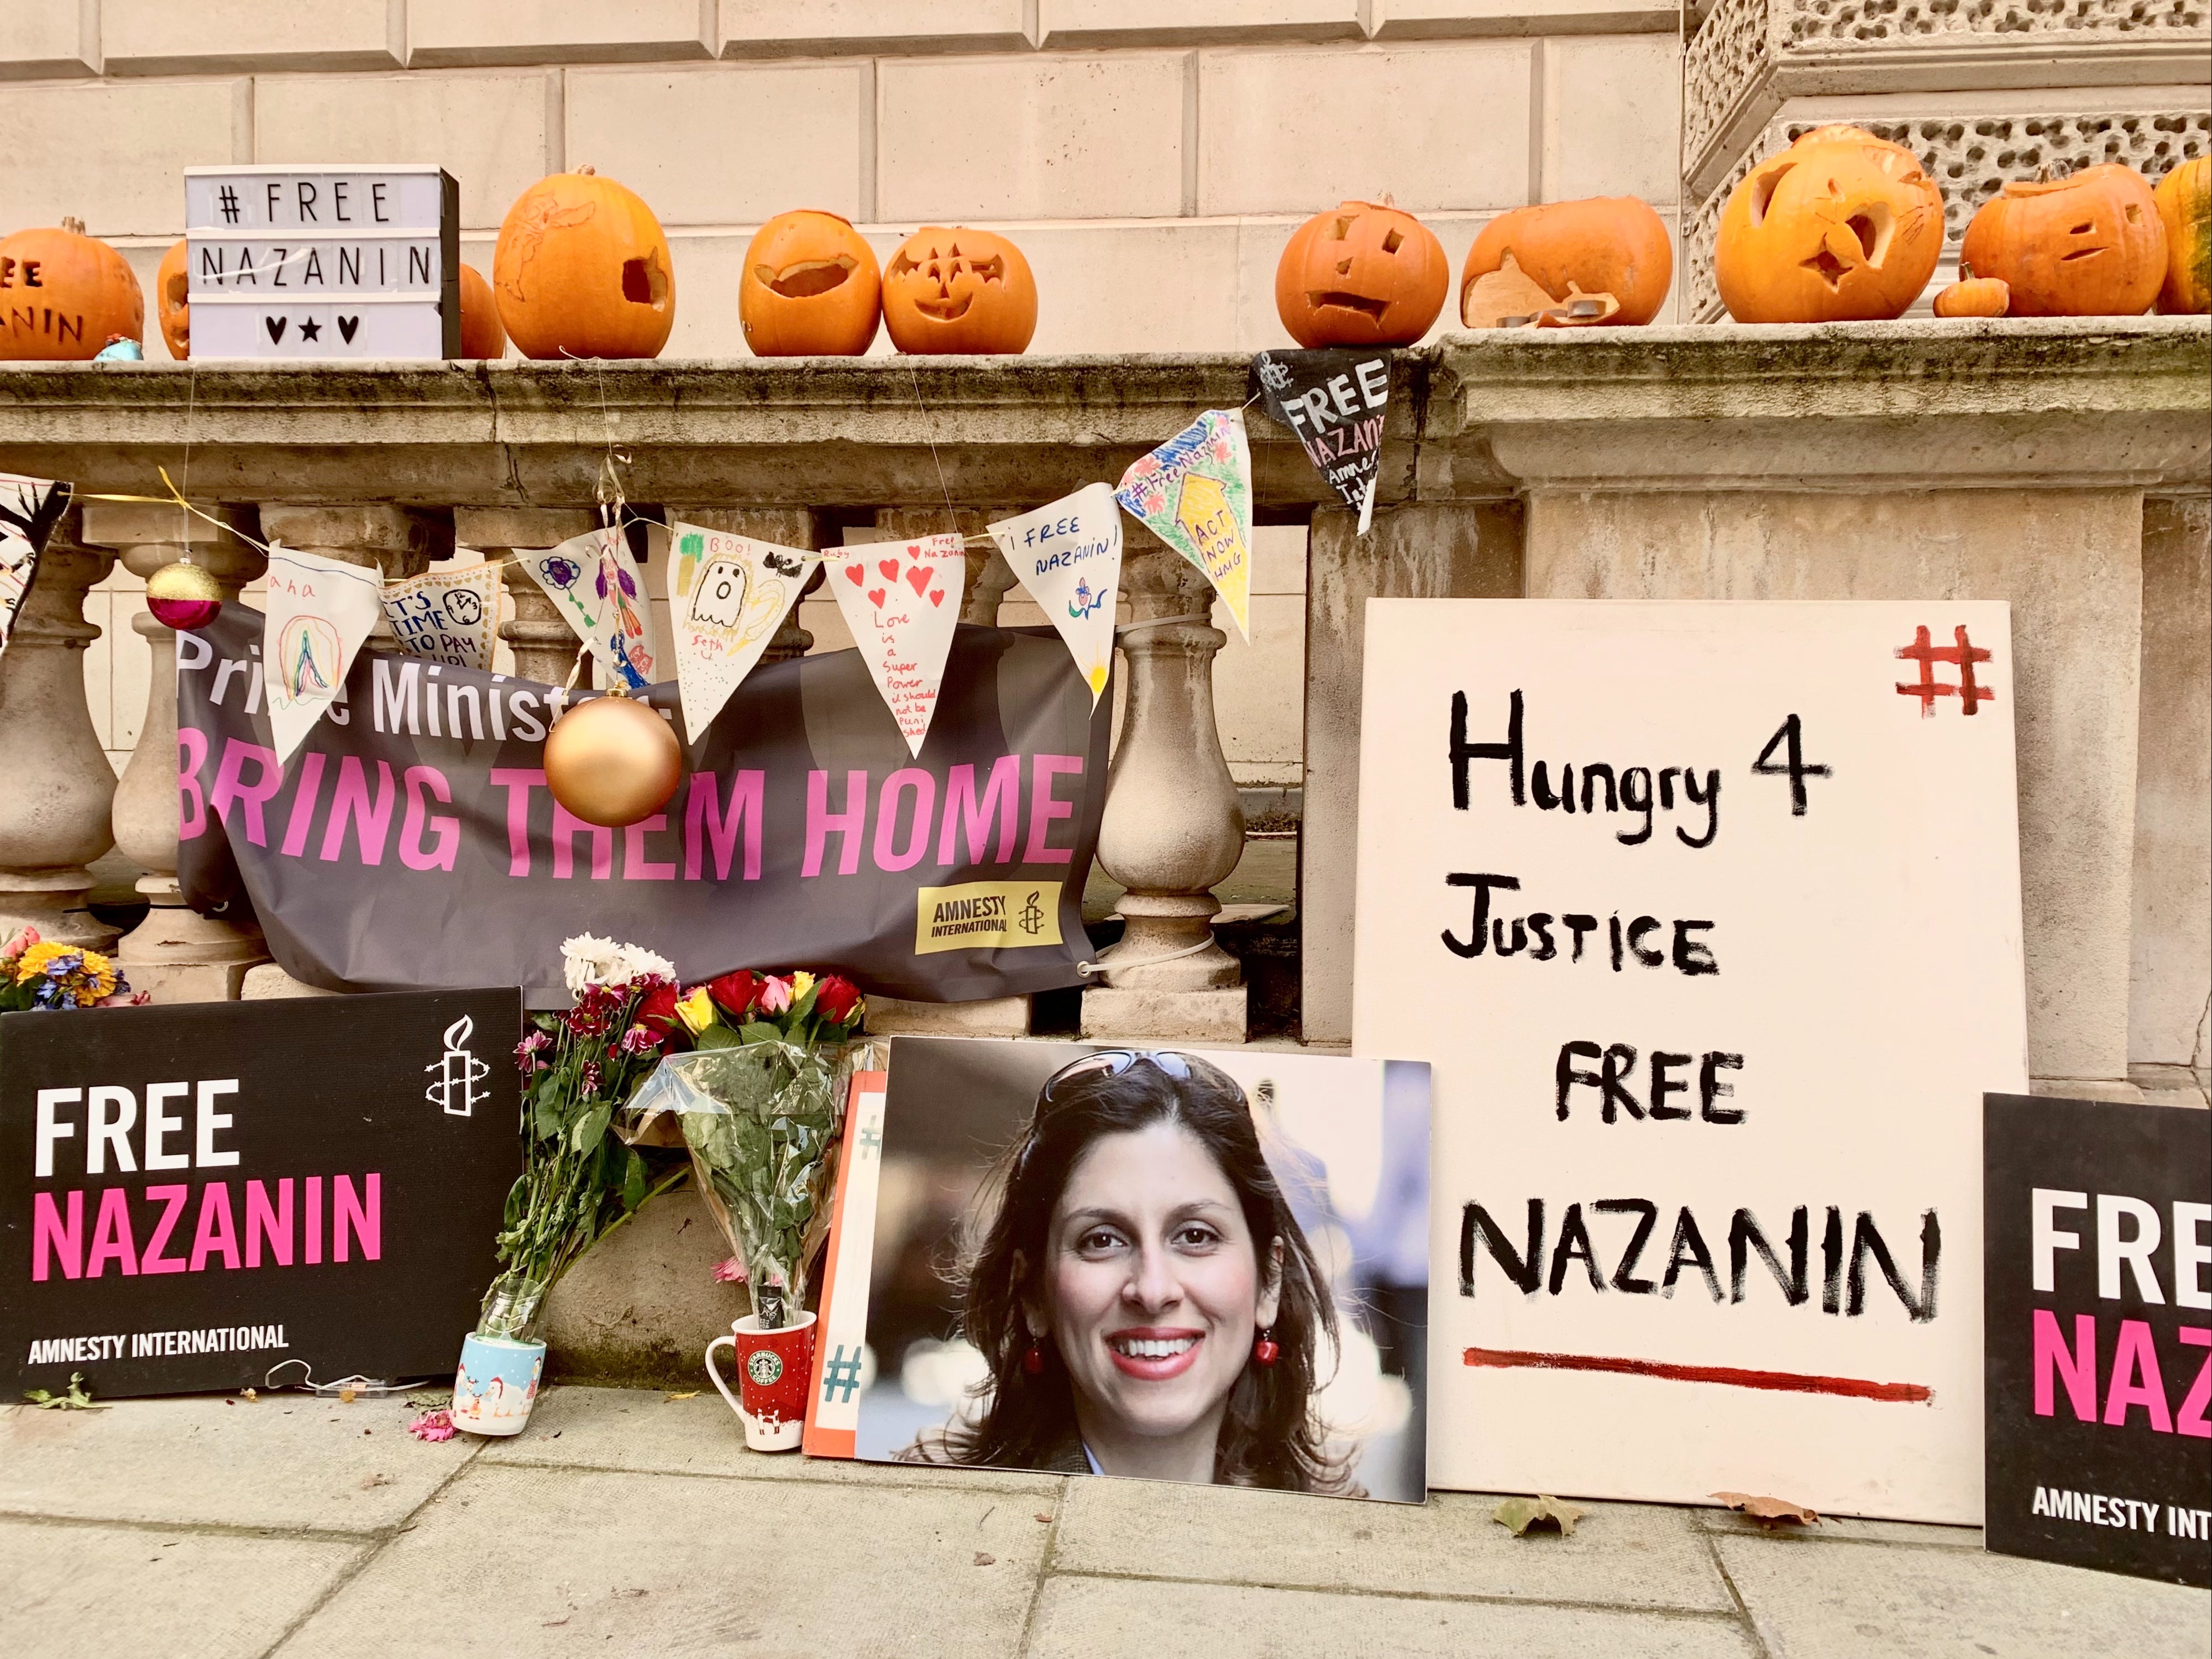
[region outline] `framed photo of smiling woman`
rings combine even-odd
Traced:
[[[1426,1065],[1290,1054],[899,1037],[890,1046],[855,1452],[861,1459],[1173,1480],[1419,1503],[1425,1497],[1428,1083]]]

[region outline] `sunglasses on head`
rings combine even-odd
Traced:
[[[1094,1076],[1107,1079],[1117,1078],[1141,1061],[1147,1063],[1167,1076],[1179,1081],[1190,1081],[1194,1074],[1187,1058],[1173,1051],[1104,1050],[1081,1057],[1055,1072],[1044,1084],[1039,1096],[1041,1105],[1055,1105],[1055,1091],[1076,1079]]]

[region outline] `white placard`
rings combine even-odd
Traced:
[[[1782,1496],[1827,1511],[1966,1523],[1981,1518],[1980,1097],[2027,1087],[2008,610],[2002,603],[1718,604],[1373,600],[1367,608],[1354,1023],[1358,1052],[1424,1055],[1435,1063],[1431,1472],[1437,1486],[1696,1503],[1721,1489]]]

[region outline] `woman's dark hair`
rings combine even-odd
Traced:
[[[1065,1070],[1044,1088],[1026,1131],[999,1157],[970,1212],[978,1216],[997,1198],[988,1231],[966,1241],[956,1277],[962,1335],[988,1360],[991,1377],[975,1389],[981,1417],[924,1436],[915,1454],[931,1461],[1031,1468],[1045,1467],[1080,1441],[1068,1374],[1054,1345],[1042,1344],[1046,1363],[1034,1376],[1023,1364],[1031,1346],[1024,1306],[1041,1302],[1052,1212],[1079,1158],[1101,1138],[1171,1122],[1198,1139],[1236,1191],[1264,1281],[1270,1270],[1272,1241],[1282,1242],[1277,1312],[1271,1332],[1280,1350],[1273,1365],[1246,1364],[1232,1388],[1216,1448],[1215,1483],[1330,1494],[1354,1492],[1344,1456],[1331,1455],[1311,1403],[1322,1340],[1334,1354],[1339,1332],[1331,1297],[1313,1253],[1264,1157],[1249,1104],[1236,1081],[1197,1056],[1174,1053],[1156,1062],[1151,1055],[1113,1056],[1124,1063]]]

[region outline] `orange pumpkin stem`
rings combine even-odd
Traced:
[[[85,222],[79,218],[64,216],[60,222],[60,228],[65,232],[81,235],[86,233]]]
[[[571,170],[577,174],[586,176],[596,176],[596,167],[591,164],[582,164]]]

